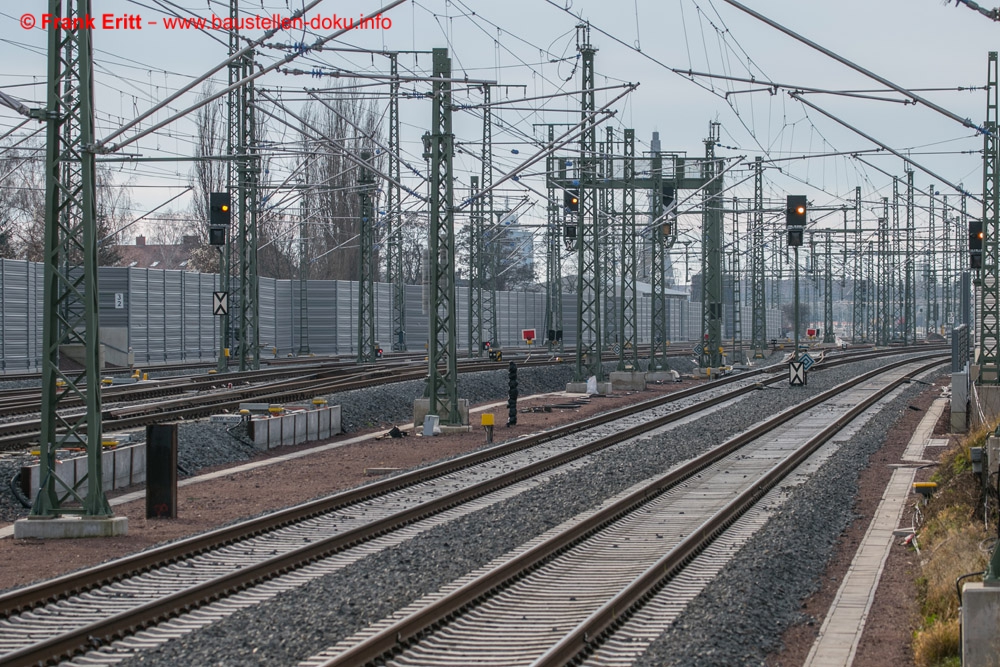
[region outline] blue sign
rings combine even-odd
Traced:
[[[806,351],[799,356],[799,360],[803,365],[804,370],[807,371],[815,364],[815,361]]]

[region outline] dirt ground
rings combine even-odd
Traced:
[[[816,638],[830,606],[878,506],[892,473],[891,465],[898,462],[915,429],[933,400],[940,395],[940,389],[936,387],[923,393],[910,403],[911,409],[906,411],[892,429],[883,447],[872,456],[868,467],[861,475],[855,509],[858,517],[841,536],[834,556],[828,564],[823,576],[821,589],[803,603],[801,612],[815,619],[790,628],[783,637],[784,649],[767,660],[770,667],[796,667],[803,664]],[[853,665],[857,667],[902,667],[913,664],[910,641],[920,619],[915,582],[919,568],[917,554],[898,539],[890,551]],[[950,414],[947,408],[933,431],[936,438],[949,437]],[[904,511],[902,525],[908,525],[916,497],[912,497]],[[920,469],[916,480],[921,481],[933,474],[933,469]],[[946,448],[927,449],[927,458],[933,458]],[[938,387],[947,385],[951,379],[944,378],[938,382]]]
[[[371,482],[375,477],[365,471],[375,468],[411,468],[483,447],[487,441],[477,412],[470,420],[476,425],[467,433],[430,437],[414,435],[394,439],[387,437],[369,440],[179,488],[177,519],[146,519],[144,498],[113,507],[116,516],[128,516],[128,535],[116,538],[60,540],[56,541],[0,539],[0,590],[5,590],[137,552],[162,543],[196,534],[268,511],[276,510],[341,490]],[[549,412],[519,412],[516,426],[507,427],[507,406],[490,409],[495,414],[495,443],[558,426],[696,384],[695,379],[677,383],[650,386],[646,391],[594,397],[574,410],[554,408]],[[555,396],[527,397],[518,400],[520,410],[568,403],[569,399]],[[281,447],[261,456],[259,461],[318,446],[319,442],[295,447]],[[336,443],[363,434],[355,431],[326,441]],[[112,498],[142,488],[138,486],[108,495]]]
[[[114,507],[116,515],[129,517],[128,535],[120,538],[53,541],[0,539],[0,591],[140,551],[164,542],[203,532],[232,522],[371,481],[373,477],[365,471],[374,468],[411,468],[484,446],[485,432],[476,425],[470,432],[430,438],[412,434],[400,439],[385,438],[369,440],[179,488],[178,519],[145,519],[145,500],[137,500]],[[860,517],[845,531],[823,577],[822,588],[802,604],[802,611],[813,619],[786,631],[783,650],[768,659],[770,667],[801,666],[813,643],[830,604],[875,511],[891,474],[890,464],[898,462],[915,427],[939,390],[929,390],[914,400],[893,429],[883,448],[872,457],[869,468],[862,473],[855,511]],[[910,639],[918,619],[915,584],[916,557],[912,550],[897,542],[890,554],[855,662],[856,667],[902,666],[911,664]],[[578,408],[519,413],[517,426],[506,427],[506,408],[495,407],[495,443],[559,425],[686,387],[697,381],[679,383],[650,387],[646,391],[593,398]],[[518,402],[521,409],[566,402],[556,397],[524,397]],[[261,460],[316,446],[282,447],[261,456]],[[945,438],[950,416],[946,410],[934,433]],[[360,434],[352,432],[327,442],[343,441]],[[919,471],[925,478],[933,471]]]

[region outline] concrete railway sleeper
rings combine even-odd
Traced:
[[[873,404],[911,378],[943,363],[941,359],[929,363],[912,360],[875,370],[813,398],[762,423],[705,454],[644,485],[566,529],[552,535],[493,568],[425,604],[416,603],[370,631],[366,631],[303,663],[315,667],[334,667],[368,664],[407,665],[450,665],[465,655],[480,665],[531,665],[537,667],[576,664],[591,654],[660,589],[696,560],[719,536],[822,445]],[[800,445],[789,448],[774,465],[775,447],[760,443],[764,435],[826,401],[843,399],[844,393],[896,368],[918,366],[874,391],[865,391],[835,418]],[[676,515],[679,507],[689,511],[680,521],[665,514]]]
[[[516,465],[514,469],[487,480],[466,486],[460,491],[390,513],[376,521],[362,519],[349,529],[321,538],[323,515],[339,508],[355,515],[364,499],[383,497],[454,472],[559,438],[577,437],[584,426],[579,425],[495,448],[319,501],[280,512],[275,516],[216,531],[94,569],[0,596],[5,625],[20,623],[21,616],[34,618],[46,612],[39,606],[46,600],[60,599],[71,593],[88,590],[87,598],[93,598],[98,586],[199,554],[197,568],[192,564],[183,569],[201,571],[206,564],[228,572],[209,572],[209,580],[178,589],[162,598],[136,603],[133,593],[113,589],[112,596],[119,604],[132,606],[102,619],[90,620],[74,609],[76,627],[66,635],[50,636],[36,645],[16,647],[6,643],[0,658],[7,664],[32,664],[58,656],[66,656],[94,647],[94,638],[101,643],[129,633],[186,609],[201,606],[207,602],[351,547],[514,483],[643,432],[643,428],[614,429],[611,435],[533,463],[529,468]],[[693,390],[682,392],[630,408],[630,413],[697,395],[701,391],[723,388],[747,377],[736,376]],[[276,554],[249,565],[245,560],[234,567],[214,562],[235,549]],[[647,431],[703,408],[704,403],[670,413],[645,425]],[[252,546],[235,543],[245,535],[261,535],[266,541]],[[306,535],[281,536],[278,526],[289,526],[288,530],[306,530]],[[720,392],[713,401],[732,400],[738,392]],[[279,554],[275,543],[283,541],[294,546]],[[51,635],[56,622],[50,617],[43,633]],[[154,575],[158,586],[174,574]],[[754,383],[749,381],[739,392],[753,391]],[[588,420],[588,428],[611,417]],[[50,607],[71,606],[69,600],[61,600]],[[771,382],[784,380],[785,376],[780,374],[767,379]],[[25,635],[23,625],[11,633]],[[19,616],[20,610],[35,609],[32,613]],[[223,545],[218,554],[207,550]]]

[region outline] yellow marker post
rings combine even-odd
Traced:
[[[922,497],[922,504],[926,505],[929,499],[936,490],[937,484],[933,482],[914,482],[912,485],[914,492],[919,493]]]
[[[494,417],[493,413],[481,413],[481,424],[484,428],[486,435],[486,443],[490,445],[493,441],[494,425]]]

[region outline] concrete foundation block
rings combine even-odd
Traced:
[[[1000,586],[988,586],[981,582],[966,583],[963,588],[962,603],[962,666],[967,667],[1000,667],[1000,596]]]
[[[268,450],[268,435],[269,427],[267,419],[262,417],[254,417],[251,421],[251,425],[250,434],[256,448],[260,450]]]
[[[968,413],[964,412],[959,412],[952,410],[950,414],[951,417],[950,422],[950,430],[954,433],[966,433],[968,426]]]
[[[413,424],[414,428],[422,428],[424,423],[424,418],[429,412],[429,398],[419,398],[414,400],[414,419]],[[460,399],[458,401],[459,414],[460,418],[459,421],[461,425],[469,425],[469,404],[468,399]],[[448,411],[446,406],[439,405],[438,411],[440,412],[439,416],[441,425],[447,424],[448,420]]]
[[[292,415],[294,425],[294,444],[301,444],[307,442],[307,413],[303,412],[299,412]]]
[[[317,440],[325,440],[341,432],[341,406],[337,405],[308,411],[290,412],[284,415],[271,417],[260,415],[252,417],[251,437],[256,448],[265,451],[273,447],[301,444]]]
[[[318,438],[319,428],[319,418],[320,412],[316,410],[313,410],[305,413],[306,419],[306,440],[314,440]]]
[[[615,371],[610,373],[610,381],[613,391],[640,391],[645,389],[646,385],[646,380],[645,373],[637,371]]]
[[[992,385],[982,384],[977,386],[977,394],[981,411],[988,423],[990,423],[1000,415],[1000,385]],[[973,408],[970,411],[972,415],[977,415],[979,411]],[[978,419],[974,418],[977,423],[974,425],[978,426]]]
[[[440,434],[445,435],[457,433],[464,433],[471,432],[471,425],[439,425]]]
[[[295,444],[295,428],[294,415],[286,414],[277,419],[281,424],[281,439],[280,444],[283,446],[287,446]]]
[[[951,374],[951,428],[953,432],[966,432],[968,425],[969,387],[969,377],[968,373],[962,372]]]
[[[274,447],[281,444],[282,430],[282,420],[279,418],[270,418],[267,420],[268,430],[268,448]]]
[[[646,373],[646,382],[664,383],[669,382],[680,382],[680,376],[676,371],[670,370],[665,370],[663,371],[651,371]]]
[[[86,365],[86,349],[85,345],[79,344],[66,344],[59,347],[59,355],[78,365],[82,366]],[[98,369],[103,369],[106,367],[105,356],[105,346],[102,344],[98,346]]]
[[[327,409],[318,411],[317,420],[317,428],[321,439],[326,439],[340,432],[340,424],[341,406],[337,405]]]
[[[986,443],[986,469],[991,476],[990,479],[993,479],[992,475],[995,475],[1000,469],[1000,437],[994,436],[988,436]]]
[[[325,438],[342,433],[342,407],[339,405],[329,407],[326,413],[325,418],[328,422]],[[468,414],[468,403],[466,400],[466,414]]]
[[[127,517],[92,518],[84,517],[68,517],[64,516],[51,518],[31,518],[17,520],[14,525],[14,539],[73,539],[95,537],[111,537],[127,535]]]

